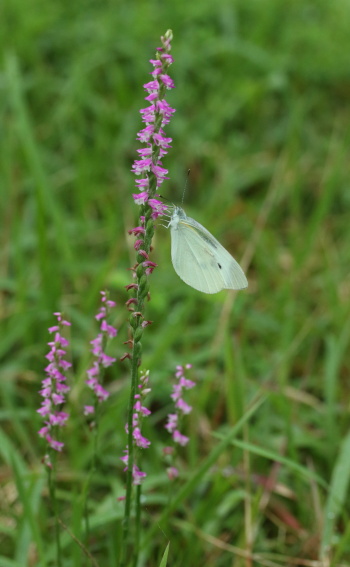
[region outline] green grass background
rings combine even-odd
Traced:
[[[173,138],[173,147],[164,161],[170,176],[161,191],[171,202],[180,203],[188,167],[192,170],[184,205],[187,213],[203,224],[244,264],[250,285],[247,291],[206,296],[186,286],[176,275],[170,261],[170,233],[160,226],[156,233],[152,259],[160,265],[151,277],[151,299],[146,314],[154,323],[143,336],[144,366],[150,369],[153,413],[145,430],[153,443],[142,464],[148,475],[144,490],[144,540],[141,565],[157,566],[169,540],[169,566],[346,565],[350,563],[349,493],[350,453],[349,412],[350,266],[350,108],[350,1],[227,0],[191,2],[54,0],[6,0],[2,7],[0,87],[1,329],[0,566],[55,565],[52,523],[41,459],[44,449],[35,433],[41,425],[36,413],[53,311],[62,310],[71,321],[74,372],[66,450],[60,462],[59,492],[63,522],[83,541],[81,488],[91,457],[91,441],[80,411],[85,400],[84,373],[89,363],[88,343],[97,331],[94,319],[101,289],[108,288],[118,303],[115,322],[120,331],[113,355],[122,356],[127,335],[124,285],[130,282],[128,268],[134,263],[133,238],[126,233],[136,222],[138,212],[131,197],[135,185],[130,169],[138,147],[135,137],[141,126],[139,108],[146,107],[142,85],[149,80],[149,61],[167,28],[174,30],[172,76],[177,86],[167,99],[177,111],[166,133]],[[101,457],[90,496],[92,538],[85,543],[100,565],[116,565],[123,505],[115,501],[124,491],[124,480],[119,459],[125,444],[124,424],[128,390],[128,363],[119,364],[106,377],[111,392],[101,426]],[[161,452],[168,440],[163,427],[174,366],[188,361],[194,365],[192,376],[199,382],[189,401],[195,407],[186,429],[192,443],[180,454],[181,482],[169,487]],[[63,530],[65,565],[91,565],[67,531]]]

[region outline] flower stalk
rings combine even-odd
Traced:
[[[101,305],[95,318],[99,323],[99,331],[96,337],[90,341],[93,360],[91,367],[87,371],[87,377],[86,384],[92,392],[93,404],[84,406],[84,414],[89,420],[89,429],[93,436],[93,453],[90,470],[86,478],[82,491],[82,497],[84,505],[85,536],[88,541],[90,531],[90,527],[88,507],[88,495],[93,476],[96,470],[98,454],[99,428],[102,403],[106,401],[110,394],[102,385],[105,369],[111,366],[116,362],[116,358],[111,357],[106,354],[105,350],[109,341],[117,336],[117,329],[108,322],[108,318],[112,309],[116,306],[115,302],[110,300],[107,292],[101,290]]]
[[[186,371],[193,367],[190,363],[184,366],[180,365],[176,367],[175,377],[177,381],[174,385],[171,397],[174,403],[174,412],[168,414],[165,427],[172,437],[173,447],[166,447],[163,452],[166,457],[170,457],[171,465],[167,469],[168,478],[172,481],[179,476],[179,470],[173,465],[175,454],[175,445],[186,446],[190,439],[180,432],[183,416],[190,414],[192,410],[192,406],[187,403],[184,398],[185,392],[195,387],[196,383],[186,377]]]
[[[49,362],[45,369],[46,375],[42,382],[42,388],[39,393],[43,399],[41,406],[37,411],[44,420],[44,426],[38,431],[38,435],[46,440],[47,450],[42,462],[46,465],[50,498],[55,520],[55,533],[57,565],[60,567],[62,560],[60,537],[60,530],[58,504],[56,496],[57,474],[57,453],[62,451],[64,443],[59,440],[61,428],[65,426],[69,416],[63,409],[66,400],[66,396],[70,389],[66,382],[66,377],[65,372],[71,367],[71,363],[64,359],[67,353],[65,349],[69,346],[69,341],[62,336],[62,331],[65,326],[70,326],[70,323],[63,319],[62,314],[58,312],[53,314],[57,317],[57,324],[48,329],[50,334],[53,334],[53,339],[48,343],[50,350],[46,356],[46,358]]]
[[[142,346],[141,341],[144,328],[152,322],[146,320],[144,316],[146,298],[150,299],[149,277],[157,265],[149,259],[154,231],[155,219],[162,215],[168,209],[158,198],[157,192],[169,172],[163,168],[161,159],[166,155],[172,139],[165,137],[163,127],[168,124],[174,111],[165,100],[167,90],[174,87],[174,83],[167,73],[169,67],[173,61],[170,54],[173,32],[169,30],[161,37],[162,47],[157,49],[156,58],[149,60],[153,66],[152,75],[152,80],[144,85],[147,95],[144,99],[149,102],[149,106],[141,110],[142,120],[145,126],[137,135],[137,139],[145,145],[137,151],[140,159],[135,160],[131,170],[140,178],[135,181],[139,192],[133,195],[135,203],[140,206],[139,225],[128,232],[138,237],[134,244],[136,252],[136,263],[132,269],[135,281],[126,288],[132,292],[132,296],[127,302],[127,307],[130,312],[129,322],[131,338],[127,341],[132,351],[125,354],[122,359],[129,358],[131,362],[131,381],[128,412],[127,428],[128,434],[128,450],[125,505],[121,561],[121,565],[125,566],[126,556],[126,551],[129,535],[132,498],[132,488],[135,481],[133,474],[134,470],[133,416],[135,397],[138,391],[139,381],[138,372],[142,356]],[[140,517],[140,508],[141,488],[139,484],[136,494],[136,517]],[[134,563],[137,559],[137,550],[134,554]]]

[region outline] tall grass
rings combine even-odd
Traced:
[[[179,204],[187,170],[191,169],[185,212],[206,226],[246,266],[249,290],[234,297],[229,292],[207,297],[184,285],[171,268],[168,232],[160,225],[156,232],[153,256],[159,267],[152,276],[152,300],[147,307],[153,330],[143,340],[144,363],[152,378],[152,416],[147,427],[152,435],[144,493],[142,565],[158,565],[170,540],[168,562],[172,565],[346,565],[350,563],[349,497],[349,268],[349,86],[350,8],[346,0],[282,3],[275,0],[185,3],[127,2],[94,3],[78,0],[74,3],[15,0],[4,5],[1,44],[1,272],[1,388],[1,525],[0,564],[15,566],[54,564],[51,517],[42,465],[36,411],[52,312],[61,310],[72,323],[74,382],[67,449],[61,463],[58,487],[63,513],[63,548],[69,565],[89,564],[77,542],[83,540],[80,489],[91,453],[91,441],[79,413],[88,359],[87,345],[96,332],[93,320],[101,289],[107,288],[120,307],[116,317],[121,357],[127,337],[124,306],[133,244],[126,231],[136,220],[131,169],[137,145],[135,136],[141,125],[138,110],[143,102],[142,84],[148,80],[148,63],[160,34],[169,26],[175,31],[173,76],[177,87],[170,101],[177,110],[170,129],[174,147],[167,163],[171,179],[162,191],[169,200]],[[101,421],[100,467],[92,489],[90,553],[100,565],[116,565],[120,542],[117,535],[124,509],[116,500],[125,491],[119,451],[125,445],[124,425],[128,394],[128,372],[126,362],[106,376],[111,395]],[[198,382],[188,434],[192,442],[182,451],[182,478],[168,510],[168,491],[174,491],[166,476],[161,451],[166,439],[164,424],[174,366],[191,361]]]

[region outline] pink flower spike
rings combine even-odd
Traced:
[[[166,89],[174,88],[174,82],[167,72],[172,58],[161,58],[171,50],[172,33],[169,29],[161,39],[162,45],[155,57],[151,61],[153,68],[151,72],[152,79],[144,84],[146,107],[140,110],[141,118],[143,125],[136,137],[144,146],[137,150],[137,157],[132,164],[132,170],[138,178],[135,182],[138,192],[133,194],[134,203],[141,206],[139,226],[128,232],[136,237],[134,247],[137,252],[136,256],[137,262],[132,269],[134,278],[139,286],[137,290],[137,298],[129,298],[125,305],[132,314],[129,319],[133,332],[125,344],[132,345],[133,363],[141,364],[141,352],[138,347],[142,329],[152,322],[145,320],[143,305],[145,300],[151,300],[146,276],[150,275],[158,265],[151,260],[152,240],[154,233],[154,220],[165,213],[169,209],[158,197],[157,193],[164,180],[168,178],[168,171],[163,165],[162,160],[171,146],[172,140],[163,129],[175,111],[165,100]],[[148,378],[142,373],[132,395],[137,391],[138,396],[135,400],[133,410],[128,419],[128,429],[130,456],[135,447],[147,448],[151,442],[143,436],[142,423],[151,412],[143,403],[144,397],[151,391],[147,384]],[[136,462],[139,451],[135,452],[133,475],[134,483],[140,483],[145,474],[138,469]],[[120,359],[131,358],[130,354],[126,353]],[[131,471],[131,463],[129,463],[129,476]]]
[[[87,376],[86,385],[92,390],[95,401],[95,405],[104,401],[110,396],[109,392],[103,388],[100,382],[105,368],[109,367],[116,362],[116,358],[109,356],[104,351],[107,339],[113,339],[117,334],[117,329],[107,322],[107,318],[111,309],[115,307],[116,303],[108,299],[106,292],[101,292],[101,305],[98,312],[95,317],[100,323],[100,333],[89,343],[92,345],[91,352],[95,359],[91,367],[87,371]],[[90,412],[89,408],[95,408],[91,405],[86,407],[85,412]]]
[[[138,393],[134,396],[135,402],[133,407],[132,420],[132,428],[133,446],[144,449],[148,449],[151,443],[141,432],[143,418],[144,418],[151,414],[149,409],[142,405],[141,401],[150,390],[147,386],[149,377],[149,371],[143,371],[140,376],[138,388]],[[140,475],[136,474],[136,478],[141,482],[145,475],[145,472]],[[125,427],[127,434],[129,429],[129,428],[127,423]],[[127,461],[127,457],[122,457],[123,462]],[[126,449],[124,453],[128,454],[128,449]],[[135,471],[139,471],[137,465]]]
[[[172,389],[171,397],[175,404],[175,413],[168,414],[168,418],[165,427],[171,435],[174,443],[185,447],[189,443],[189,438],[180,431],[180,425],[183,421],[183,417],[192,411],[192,407],[183,399],[183,395],[186,390],[193,387],[195,383],[185,378],[185,369],[191,368],[191,365],[182,366],[181,364],[176,366],[175,376],[177,380]],[[176,468],[173,472],[170,466],[167,470],[170,479],[173,473],[175,475],[179,473]]]
[[[70,324],[62,318],[61,314],[57,312],[55,315],[59,324],[49,328],[49,333],[54,335],[53,340],[49,342],[50,352],[46,355],[46,359],[50,362],[45,369],[46,376],[42,381],[42,387],[39,393],[43,399],[41,406],[37,411],[45,420],[45,426],[40,429],[38,433],[46,442],[51,449],[58,451],[62,450],[64,443],[57,440],[52,436],[58,434],[58,428],[63,427],[69,417],[67,413],[60,410],[65,402],[65,395],[69,392],[70,388],[66,382],[66,376],[62,373],[71,367],[71,363],[65,360],[66,352],[61,346],[68,347],[69,341],[62,336],[62,330],[64,326],[69,326]]]

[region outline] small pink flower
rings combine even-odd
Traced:
[[[84,408],[84,415],[89,415],[94,414],[95,410],[94,406],[89,405],[85,405]]]
[[[106,320],[103,320],[101,324],[101,331],[106,332],[109,338],[114,338],[117,334],[117,329],[116,329],[112,326],[108,324]]]
[[[138,194],[134,194],[132,195],[136,204],[138,205],[145,204],[148,200],[148,193],[145,191]]]
[[[94,391],[96,395],[99,402],[105,401],[109,396],[111,394],[103,388],[100,384],[96,384]]]
[[[167,471],[167,473],[169,480],[173,480],[177,478],[179,476],[179,472],[177,468],[172,466],[173,467],[168,467],[166,471]]]
[[[166,87],[170,89],[170,88],[174,88],[174,81],[168,75],[164,74],[163,74],[159,76],[161,77],[160,78],[163,83]]]
[[[137,466],[138,465],[134,465],[133,468],[133,484],[136,485],[140,485],[142,481],[147,475],[146,473],[141,471]]]
[[[168,414],[168,421],[165,427],[170,433],[173,433],[175,430],[177,426],[178,422],[178,414]]]
[[[174,442],[180,444],[181,446],[185,446],[188,443],[189,439],[189,438],[183,435],[177,430],[175,430],[173,434],[173,438]]]
[[[133,435],[135,442],[135,444],[139,447],[144,449],[149,447],[151,443],[148,439],[141,435],[141,431],[140,431],[139,427],[135,427],[133,431]]]
[[[129,284],[124,287],[129,291],[131,289],[136,289],[136,291],[139,287],[138,284],[134,283],[130,284]]]
[[[133,234],[137,236],[137,235],[146,233],[144,227],[138,226],[140,227],[136,227],[128,231],[129,234]]]
[[[181,397],[176,403],[175,406],[177,408],[184,414],[188,414],[192,411],[192,407],[185,402]]]
[[[166,456],[173,455],[174,451],[174,447],[167,446],[163,448],[163,454]]]
[[[51,447],[53,449],[59,452],[61,452],[63,448],[64,444],[63,442],[60,442],[51,438],[49,437],[51,436],[47,436],[46,439]]]

